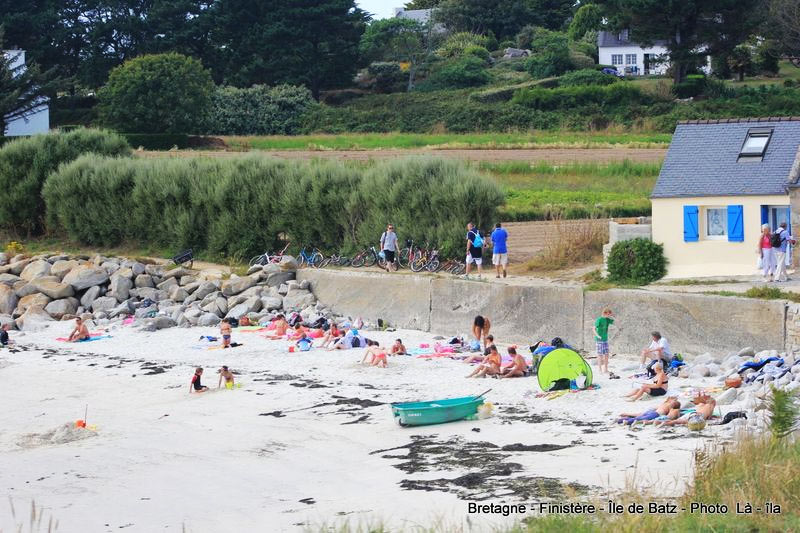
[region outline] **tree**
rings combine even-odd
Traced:
[[[430,58],[439,34],[433,31],[433,24],[429,22],[424,24],[415,20],[400,18],[391,18],[371,22],[361,39],[360,50],[363,57],[370,61],[397,61],[409,63],[407,91],[413,90],[416,73]]]
[[[210,7],[213,24],[212,39],[220,54],[218,67],[222,79],[226,84],[243,87],[258,84],[274,85],[280,83],[305,84],[317,100],[321,90],[341,87],[351,82],[358,68],[358,46],[367,23],[367,13],[356,7],[355,0],[271,0],[255,2],[248,0],[219,0]]]
[[[727,56],[740,44],[746,40],[762,21],[764,0],[675,0],[671,1],[657,0],[594,0],[598,5],[602,5],[610,27],[618,29],[629,29],[631,40],[644,45],[651,45],[657,40],[665,40],[675,82],[679,83],[684,80],[690,66],[703,62],[703,58],[708,55]]]
[[[55,67],[43,72],[36,63],[30,62],[26,65],[18,63],[18,55],[13,50],[3,53],[3,27],[0,25],[0,137],[3,137],[8,123],[14,120],[27,117],[34,113],[46,100],[48,95],[55,93],[63,82],[56,74]]]
[[[543,78],[562,75],[573,67],[570,55],[568,38],[562,33],[549,31],[542,28],[537,28],[530,43],[533,54],[528,60],[526,65],[533,78]]]
[[[435,14],[436,20],[443,23],[451,31],[467,31],[475,33],[487,33],[491,31],[499,40],[513,39],[520,30],[527,25],[541,26],[550,29],[561,29],[572,13],[573,0],[442,0]]]
[[[781,54],[792,62],[795,66],[800,67],[800,1],[796,0],[770,0],[769,9],[769,21],[767,27],[778,43],[778,47]]]
[[[730,67],[733,71],[737,73],[737,78],[739,81],[743,81],[747,72],[752,71],[753,65],[753,52],[750,46],[746,45],[739,45],[727,56],[727,60]]]
[[[603,11],[601,7],[595,4],[585,4],[578,9],[568,27],[568,35],[571,40],[577,41],[584,37],[588,32],[600,30],[603,26]]]
[[[209,108],[214,85],[210,74],[197,59],[174,53],[141,56],[126,62],[111,71],[108,82],[99,92],[100,116],[104,124],[123,132],[150,133],[195,133],[203,126],[204,118]]]

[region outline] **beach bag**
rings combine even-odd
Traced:
[[[359,337],[355,336],[353,336],[351,342],[351,348],[358,348],[362,345],[361,344]]]
[[[289,315],[287,322],[288,323],[290,327],[294,327],[302,322],[302,318],[300,314],[296,312],[294,312]]]
[[[484,242],[484,241],[479,232],[476,229],[475,234],[475,236],[472,243],[474,248],[479,248],[483,246]]]
[[[480,342],[476,340],[472,340],[469,345],[470,351],[477,352],[475,351],[480,351]]]
[[[231,327],[234,328],[238,327],[239,325],[239,320],[235,318],[228,318],[228,321]]]
[[[782,241],[781,232],[776,232],[774,233],[773,233],[770,239],[770,243],[773,248],[780,248],[782,244]]]

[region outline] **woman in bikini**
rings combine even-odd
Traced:
[[[624,396],[630,399],[627,401],[635,401],[637,400],[646,393],[653,397],[658,396],[662,396],[667,393],[668,383],[668,377],[663,370],[663,363],[659,361],[653,367],[656,373],[656,374],[653,384],[643,384],[640,388],[635,390]]]
[[[279,314],[276,318],[274,323],[275,325],[274,334],[267,337],[268,338],[274,340],[284,339],[289,326],[283,314]]]

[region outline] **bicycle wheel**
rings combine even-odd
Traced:
[[[321,258],[323,259],[314,265],[318,268],[324,268],[328,266],[331,262],[331,258]]]
[[[410,267],[413,272],[418,272],[422,271],[425,267],[427,263],[424,257],[420,256],[410,263]]]
[[[308,261],[310,266],[317,268],[321,267],[321,265],[324,261],[324,257],[321,253],[317,252],[315,252]]]
[[[367,257],[367,252],[362,251],[355,256],[354,257],[351,262],[351,266],[355,268],[359,268],[365,265],[366,255]]]
[[[339,258],[339,260],[338,264],[343,267],[350,266],[351,262],[351,260],[347,257],[343,256]]]
[[[440,259],[434,258],[426,265],[427,270],[430,272],[435,272],[439,270],[441,265],[441,264],[439,260]]]
[[[374,255],[370,250],[370,252],[366,252],[366,255],[364,265],[366,267],[370,267],[374,266],[377,261],[380,265],[380,261],[381,262],[385,263],[385,260],[382,260]]]
[[[307,265],[306,264],[306,260],[305,256],[302,253],[297,256],[297,260],[298,268],[302,268]]]
[[[454,268],[453,267],[452,272],[455,276],[460,275],[464,273],[466,269],[466,265],[462,262],[458,262]]]
[[[263,253],[260,255],[254,256],[254,257],[250,259],[249,266],[253,266],[257,264],[262,266],[266,263],[266,259]]]
[[[400,268],[407,268],[409,264],[409,260],[410,250],[409,248],[404,248],[399,252],[397,259],[397,263]]]

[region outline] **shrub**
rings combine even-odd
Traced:
[[[99,92],[100,119],[104,124],[119,131],[141,133],[199,133],[204,123],[204,116],[210,106],[214,85],[209,71],[203,68],[199,60],[175,53],[142,56],[129,60],[112,70],[107,83]]]
[[[372,62],[367,69],[368,74],[374,79],[374,87],[376,92],[381,93],[390,93],[404,87],[408,76],[402,69],[400,63],[394,62]]]
[[[559,85],[564,87],[573,86],[600,85],[599,86],[609,85],[615,83],[618,79],[618,77],[592,69],[583,69],[564,74],[559,80]]]
[[[592,57],[581,52],[580,51],[570,50],[569,55],[569,59],[571,64],[570,68],[579,69],[593,69],[596,63]]]
[[[468,32],[458,32],[449,36],[439,49],[436,50],[436,54],[444,58],[452,58],[459,57],[465,54],[466,49],[471,46],[476,46],[486,48],[489,43],[489,39],[485,36]]]
[[[655,243],[647,239],[639,238],[618,242],[613,245],[608,258],[608,279],[613,282],[640,285],[645,285],[661,279],[666,273],[666,259],[663,252],[663,245]]]
[[[575,108],[592,104],[611,107],[628,106],[641,103],[650,103],[652,98],[633,85],[620,83],[602,87],[594,85],[567,87],[552,89],[545,89],[537,87],[519,90],[515,95],[512,102],[539,110],[550,110]]]
[[[459,252],[462,244],[462,227],[467,219],[486,225],[495,220],[497,206],[504,200],[501,192],[492,181],[460,162],[431,159],[408,159],[380,163],[370,168],[333,162],[299,162],[256,156],[227,159],[114,159],[88,155],[62,167],[48,179],[43,192],[51,225],[63,227],[71,238],[87,244],[109,246],[132,240],[175,249],[187,247],[242,259],[279,245],[279,233],[286,233],[296,244],[314,244],[326,250],[350,250],[376,239],[389,219],[399,226],[401,236],[436,241],[444,252]],[[88,199],[85,190],[94,191]]]
[[[527,69],[534,78],[543,78],[561,75],[574,67],[570,57],[569,42],[565,35],[538,28],[532,42],[533,55],[528,59]]]
[[[44,228],[43,221],[45,210],[41,192],[47,176],[62,164],[73,160],[85,153],[94,153],[111,156],[129,155],[131,149],[123,138],[112,132],[88,129],[79,129],[66,133],[56,133],[35,136],[11,142],[0,148],[0,189],[3,193],[0,197],[0,227],[14,232],[28,234],[40,234]],[[83,196],[91,196],[90,189],[86,189]]]
[[[468,45],[464,50],[464,56],[473,56],[477,57],[487,63],[491,61],[491,55],[488,49],[484,47],[476,45]]]
[[[490,76],[486,69],[486,62],[474,56],[465,56],[458,59],[448,61],[437,67],[425,82],[420,85],[420,89],[435,90],[470,87],[484,85],[489,82]]]
[[[207,119],[206,133],[221,135],[289,135],[298,133],[303,115],[316,105],[310,91],[302,86],[281,85],[273,87],[262,85],[255,85],[248,88],[224,87],[217,88],[212,98],[211,109]]]
[[[692,97],[696,97],[703,93],[706,86],[706,77],[702,75],[688,75],[684,81],[674,85],[673,90],[676,97],[684,99]]]

